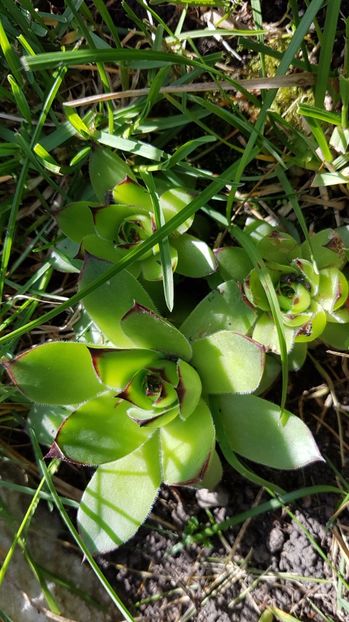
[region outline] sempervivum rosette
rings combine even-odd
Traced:
[[[278,468],[292,469],[321,458],[311,434],[300,419],[289,413],[287,426],[280,426],[280,408],[252,394],[265,382],[265,349],[260,343],[220,322],[221,313],[217,314],[216,322],[211,322],[209,334],[188,336],[158,314],[150,297],[133,275],[124,270],[84,297],[85,311],[101,335],[93,342],[51,342],[37,346],[4,363],[11,379],[28,398],[36,403],[29,422],[50,420],[50,425],[56,427],[48,456],[97,467],[83,495],[78,513],[80,531],[92,551],[106,552],[130,538],[146,518],[155,499],[161,483],[214,487],[220,480],[222,469],[215,447],[217,425],[220,443],[228,458],[235,451],[241,455]],[[109,268],[105,263],[90,256],[86,260],[81,279],[81,288],[87,288]],[[227,291],[221,299],[221,305],[226,304],[236,293]],[[275,449],[269,452],[272,441]]]
[[[90,167],[91,185],[98,201],[80,201],[68,204],[57,214],[58,224],[65,235],[74,243],[81,246],[83,250],[101,259],[115,263],[130,250],[149,238],[158,228],[152,198],[147,189],[136,181],[131,169],[114,154],[98,149],[91,158]],[[193,278],[206,277],[216,270],[217,262],[212,251],[205,242],[187,232],[193,223],[194,217],[189,217],[169,235],[169,256],[168,260],[172,267],[172,271]],[[193,199],[192,194],[182,187],[170,187],[162,181],[160,185],[162,189],[157,192],[158,214],[162,223],[166,223],[183,210]],[[154,245],[132,268],[133,273],[151,281],[159,281],[163,279],[163,272],[159,245]]]
[[[344,325],[349,326],[348,283],[346,266],[347,258],[345,246],[346,229],[337,230],[327,229],[310,236],[311,248],[307,242],[300,243],[288,233],[256,220],[247,226],[245,230],[254,242],[258,254],[263,260],[274,287],[281,314],[288,349],[289,353],[295,344],[306,343],[322,337],[326,342],[331,343],[330,335],[336,333],[337,326]],[[221,274],[227,279],[235,277],[243,297],[255,312],[254,320],[251,324],[249,334],[272,352],[279,353],[278,337],[268,298],[258,268],[253,267],[245,251],[240,248],[227,248],[217,250],[217,257],[221,267]],[[236,266],[237,262],[241,267],[240,272]]]

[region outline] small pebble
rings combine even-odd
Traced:
[[[229,501],[229,494],[223,488],[219,488],[214,491],[202,488],[204,489],[199,489],[196,493],[196,497],[199,507],[204,508],[222,506],[224,507],[228,505]]]
[[[267,543],[268,548],[271,553],[275,553],[280,550],[282,549],[285,539],[283,531],[278,527],[274,527],[271,531],[268,538]]]

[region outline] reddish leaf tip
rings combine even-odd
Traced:
[[[62,451],[59,447],[57,443],[54,441],[51,446],[49,450],[44,457],[46,459],[50,458],[54,459],[59,458],[57,459],[65,460],[65,457]]]

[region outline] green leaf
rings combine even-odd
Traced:
[[[223,247],[215,250],[215,254],[219,264],[219,271],[225,281],[232,279],[236,281],[243,281],[246,277],[253,267],[253,265],[245,250],[240,247]]]
[[[181,326],[181,330],[190,341],[209,335],[220,330],[233,330],[242,334],[246,334],[252,326],[256,318],[256,311],[246,301],[241,292],[241,290],[235,281],[231,280],[219,285],[217,289],[207,295],[194,309],[185,320]]]
[[[253,461],[278,469],[294,469],[303,467],[312,462],[322,460],[321,455],[310,431],[300,418],[287,411],[282,412],[287,415],[287,423],[283,426],[280,419],[281,411],[277,405],[256,396],[242,396],[230,394],[212,397],[212,407],[214,416],[218,418],[226,440],[233,451]]]
[[[86,139],[90,137],[91,133],[92,133],[90,129],[76,111],[71,107],[67,106],[63,106],[64,112],[69,122],[81,137]]]
[[[59,430],[55,442],[68,460],[84,464],[95,465],[106,463],[123,457],[133,451],[147,440],[150,432],[146,428],[141,428],[127,416],[128,403],[122,401],[115,398],[115,393],[109,393],[98,398],[87,402],[67,418]]]
[[[215,436],[215,431],[211,414],[206,402],[201,399],[195,411],[185,422],[177,418],[160,430],[160,436],[162,463],[163,481],[168,484],[195,484],[203,478],[209,464],[211,454],[214,450]]]
[[[57,219],[59,226],[65,234],[75,242],[80,243],[84,237],[84,236],[95,233],[95,229],[93,217],[91,209],[91,203],[86,201],[82,201],[78,202],[75,202],[68,205],[62,210],[58,212]]]
[[[321,336],[325,328],[327,320],[326,318],[326,314],[322,307],[317,302],[313,301],[310,307],[310,311],[312,312],[311,318],[299,328],[295,331],[295,343],[305,343],[316,339]]]
[[[325,330],[321,333],[321,340],[325,342],[325,344],[333,348],[340,350],[349,350],[349,323],[341,324],[327,323]]]
[[[28,415],[27,421],[30,428],[34,430],[36,436],[39,443],[45,445],[51,445],[55,438],[59,428],[63,422],[71,413],[71,408],[60,406],[51,406],[38,404],[34,404]]]
[[[94,397],[103,390],[103,386],[100,382],[93,367],[92,358],[87,348],[84,344],[64,342],[53,342],[37,346],[19,355],[11,361],[3,361],[5,367],[10,375],[11,379],[26,396],[33,401],[49,404],[65,405],[78,403]]]
[[[273,231],[262,238],[257,245],[257,248],[263,258],[268,261],[278,262],[283,264],[295,256],[298,249],[298,243],[292,236],[284,232],[275,229]]]
[[[114,186],[126,177],[134,178],[134,176],[131,169],[124,160],[110,149],[96,145],[94,150],[91,154],[89,161],[89,174],[92,187],[99,201],[105,201],[106,193],[112,190]]]
[[[112,193],[115,202],[125,204],[136,207],[142,211],[148,212],[152,211],[152,201],[149,192],[142,186],[134,182],[131,178],[127,177],[118,182],[113,188]]]
[[[310,238],[313,252],[317,267],[320,270],[327,267],[336,267],[340,269],[346,261],[344,245],[342,238],[334,229],[324,229],[316,233],[310,234]],[[301,247],[303,257],[310,260],[312,259],[311,254],[311,250],[306,240]]]
[[[142,274],[145,280],[152,281],[164,281],[165,284],[164,276],[170,272],[172,276],[167,279],[171,283],[170,287],[172,291],[172,284],[173,272],[176,271],[178,259],[178,255],[176,249],[169,245],[168,259],[165,266],[165,273],[164,271],[160,253],[145,258],[141,263]],[[170,307],[171,295],[168,296],[166,301],[168,310]],[[163,284],[164,298],[165,296],[165,285]]]
[[[267,350],[280,355],[280,344],[277,329],[273,319],[270,314],[262,313],[259,317],[254,327],[252,335],[253,339],[259,343],[263,344]],[[294,329],[284,325],[284,333],[287,352],[290,352],[294,343],[294,336],[295,332]]]
[[[127,250],[115,246],[112,241],[101,238],[99,235],[94,233],[84,236],[82,243],[82,249],[84,250],[85,254],[93,256],[105,262],[116,263],[127,253]],[[134,273],[134,266],[130,267],[130,272]],[[137,270],[138,274],[139,270]]]
[[[333,266],[320,271],[320,278],[318,294],[317,294],[316,299],[325,311],[330,313],[342,306],[348,297],[348,283],[343,273]]]
[[[178,259],[177,272],[182,275],[194,278],[204,277],[213,273],[217,268],[218,264],[212,251],[206,243],[188,234],[184,234],[171,239],[171,245],[174,246],[178,254]]]
[[[185,336],[169,322],[149,309],[140,304],[136,303],[124,316],[121,321],[121,328],[135,346],[142,348],[147,348],[159,351],[169,355],[181,358],[185,360],[190,360],[192,353],[191,347]]]
[[[213,451],[211,454],[207,469],[203,477],[199,482],[195,484],[195,487],[200,488],[206,488],[211,490],[215,488],[220,482],[223,476],[223,469],[221,461],[216,451]]]
[[[249,338],[231,331],[223,330],[193,342],[193,353],[192,364],[197,370],[201,378],[204,393],[210,393],[214,394],[235,392],[242,393],[251,393],[258,387],[263,374],[265,359],[264,348]]]
[[[78,513],[78,519],[79,529],[83,539],[93,553],[107,553],[128,540],[133,536],[147,517],[155,500],[161,480],[158,433],[156,433],[142,446],[126,457],[99,467],[87,487],[83,495]]]
[[[140,349],[110,350],[102,348],[90,348],[95,369],[104,384],[120,393],[127,385],[138,371],[144,368],[151,367],[154,362],[159,360],[159,353],[151,350]]]
[[[192,202],[193,196],[183,188],[173,188],[164,192],[160,197],[160,205],[164,215],[165,222],[167,222],[176,215],[180,213],[186,206]],[[189,229],[193,222],[195,216],[190,216],[176,228],[177,233],[184,234]]]
[[[202,388],[200,377],[194,368],[183,360],[178,360],[177,365],[179,382],[177,388],[178,397],[180,406],[180,417],[184,420],[191,415],[197,406],[201,396]]]
[[[83,304],[89,315],[110,341],[116,346],[121,348],[128,347],[132,348],[140,344],[135,344],[124,332],[120,325],[121,319],[132,306],[135,301],[152,309],[155,309],[151,299],[144,289],[132,275],[128,271],[124,270],[117,274],[83,299]],[[82,290],[108,269],[111,265],[90,256],[86,259],[79,285]]]

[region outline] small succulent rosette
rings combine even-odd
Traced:
[[[92,186],[97,197],[101,197],[104,205],[99,202],[83,201],[71,203],[57,214],[58,224],[65,235],[85,251],[101,259],[115,263],[130,250],[149,238],[158,228],[157,223],[166,223],[179,213],[192,201],[193,197],[184,187],[173,187],[160,192],[157,201],[158,219],[155,214],[152,197],[145,187],[136,182],[131,170],[113,154],[98,151],[94,155],[90,169],[90,175]],[[185,276],[196,278],[209,276],[217,269],[217,262],[213,252],[205,242],[188,233],[188,229],[193,225],[193,216],[176,228],[169,237],[168,261],[173,271]],[[137,277],[140,273],[145,280],[158,281],[163,280],[163,269],[159,247],[156,243],[133,267],[133,272]],[[97,174],[104,162],[108,172],[110,159],[119,175]],[[118,179],[117,183],[111,183],[111,179]]]
[[[273,284],[284,330],[288,351],[306,351],[306,344],[318,338],[335,347],[346,348],[349,344],[349,317],[347,256],[348,252],[346,247],[348,232],[346,227],[335,230],[327,229],[311,235],[308,242],[301,243],[290,234],[261,221],[254,221],[246,226],[245,231],[254,243],[258,256],[262,259]],[[279,353],[279,341],[276,327],[259,268],[254,267],[245,250],[239,247],[228,247],[217,250],[216,254],[220,267],[220,276],[226,280],[234,279],[236,285],[239,304],[238,309],[232,309],[232,322],[244,323],[247,334],[266,347],[267,351]]]
[[[280,410],[276,405],[250,394],[261,385],[265,371],[265,348],[251,339],[226,327],[214,327],[210,335],[193,339],[159,316],[149,295],[131,273],[123,270],[84,298],[85,311],[101,332],[103,342],[98,343],[68,342],[48,342],[3,362],[11,379],[28,398],[36,403],[29,420],[31,424],[50,421],[56,429],[48,455],[83,465],[91,465],[97,468],[83,495],[78,513],[79,529],[93,552],[107,552],[130,538],[148,515],[162,482],[167,484],[214,487],[222,476],[222,467],[215,449],[217,428],[220,443],[228,459],[236,452],[245,457],[279,468],[296,468],[321,458],[311,433],[302,421],[290,413],[286,427],[280,424]],[[109,267],[104,262],[88,256],[81,279],[81,288],[87,287]]]

